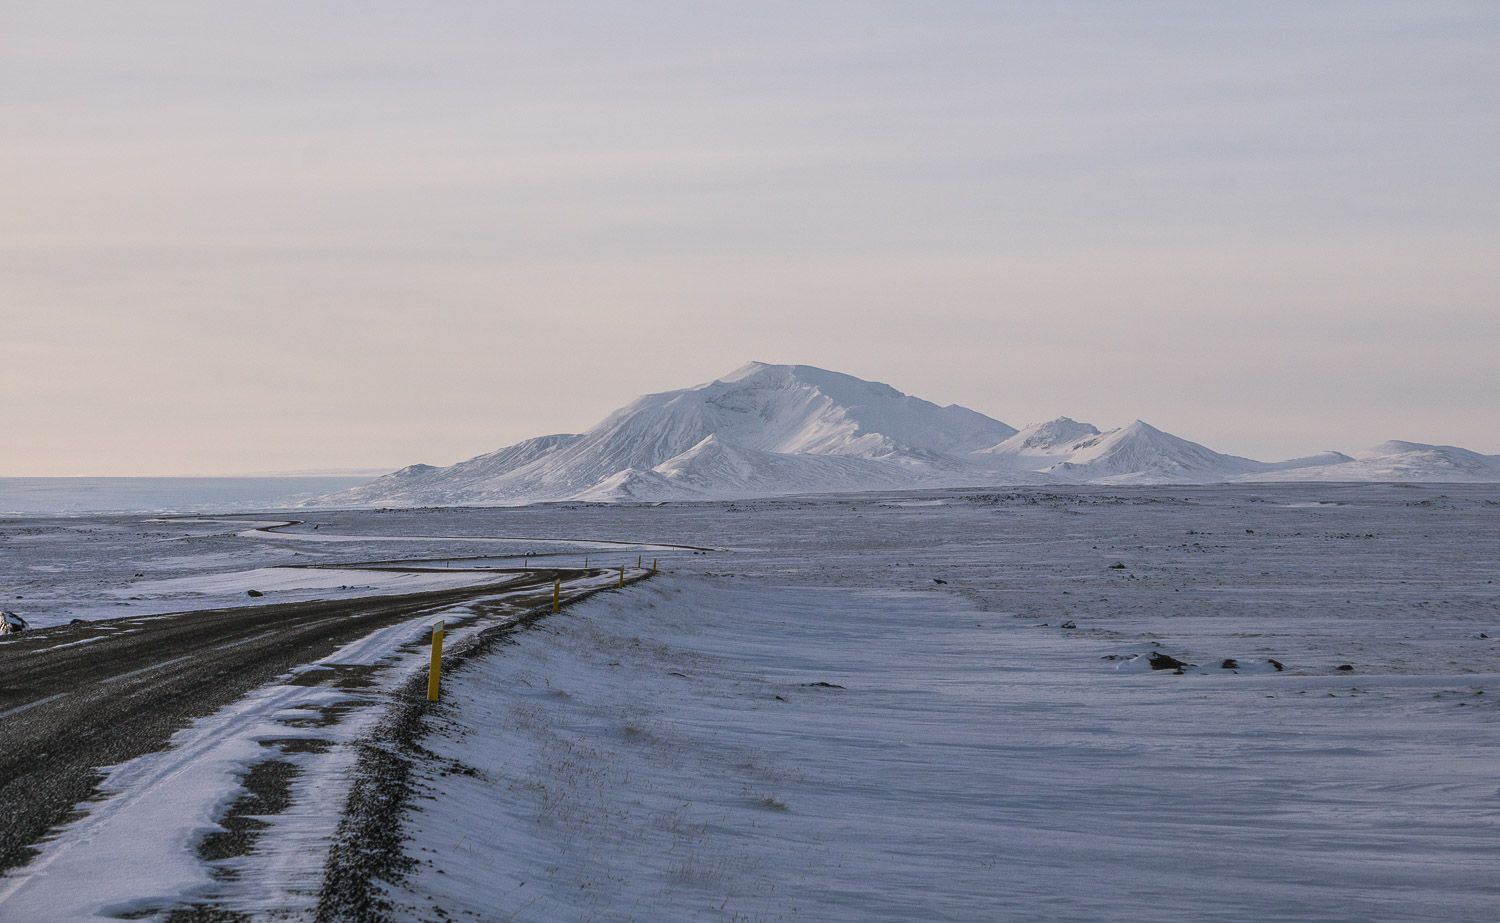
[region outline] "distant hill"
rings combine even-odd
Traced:
[[[1107,432],[1065,417],[1019,429],[958,405],[939,406],[880,384],[813,367],[753,362],[711,383],[639,398],[585,433],[541,436],[444,468],[416,465],[311,502],[323,506],[507,505],[559,500],[642,501],[731,498],[797,493],[930,487],[997,486],[1052,483],[1194,484],[1249,480],[1323,480],[1500,481],[1500,459],[1452,447],[1390,442],[1355,457],[1335,452],[1273,464],[1220,453],[1138,421]]]

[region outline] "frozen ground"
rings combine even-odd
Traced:
[[[942,604],[915,592],[776,587],[684,577],[593,601],[504,653],[455,676],[448,703],[426,743],[438,757],[409,824],[420,871],[394,893],[408,920],[435,920],[437,908],[472,919],[1143,920],[1483,920],[1493,915],[1500,815],[1495,799],[1493,711],[1468,704],[1495,678],[1242,675],[1183,676],[1115,673],[1100,656],[1144,647],[1038,629],[1019,633],[963,600]],[[1240,640],[1240,656],[1270,645]]]
[[[449,532],[447,522],[401,516],[403,523],[419,526],[411,535],[389,529],[382,513],[362,513],[340,535],[316,522],[301,523],[288,519],[124,516],[0,518],[0,608],[17,611],[35,628],[86,620],[341,597],[401,593],[486,582],[494,577],[484,571],[549,562],[578,566],[589,560],[635,565],[638,556],[667,554],[671,549],[661,545],[500,535],[486,530],[493,522],[467,522]]]
[[[196,477],[160,477],[152,478],[108,477],[0,478],[0,515],[77,514],[108,512],[177,511],[255,509],[289,505],[327,493],[356,486],[369,480],[369,476]]]
[[[432,775],[410,821],[421,872],[393,892],[411,920],[429,919],[437,906],[483,919],[1125,919],[1491,920],[1500,865],[1497,719],[1500,629],[1500,489],[1324,488],[1307,490],[1189,490],[1036,492],[739,504],[663,516],[713,519],[736,553],[675,559],[669,579],[588,603],[458,676],[427,746],[473,773]],[[1181,675],[1147,668],[1142,657],[1156,649],[1198,666]],[[617,510],[620,519],[663,513]]]
[[[319,513],[298,531],[396,539],[378,545],[382,557],[499,554],[483,540],[522,536],[538,555],[580,552],[555,538],[683,544],[721,551],[655,551],[667,572],[658,580],[591,600],[452,675],[425,743],[436,755],[405,818],[417,872],[388,886],[401,918],[556,919],[1128,919],[1487,920],[1500,893],[1500,789],[1495,780],[1500,621],[1500,487],[1273,486],[1224,488],[1078,488],[918,493],[655,506],[565,505],[497,510]],[[161,580],[292,562],[294,554],[342,565],[371,557],[372,542],[302,541],[232,527],[104,519],[0,525],[5,580],[18,573],[49,613],[65,611],[70,593],[103,597],[147,572]],[[635,564],[637,550],[594,545],[595,564]],[[1194,664],[1181,675],[1145,667],[1152,650]]]

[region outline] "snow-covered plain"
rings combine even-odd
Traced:
[[[334,491],[366,483],[368,476],[342,476],[220,477],[102,477],[0,478],[0,515],[77,514],[113,512],[192,511],[210,508],[222,511],[286,506]]]
[[[638,398],[583,434],[556,434],[536,438],[444,468],[419,464],[309,502],[311,506],[360,507],[521,504],[562,500],[613,501],[723,499],[819,492],[1064,483],[1119,484],[1202,484],[1260,480],[1454,482],[1500,483],[1500,458],[1453,447],[1389,441],[1355,457],[1333,451],[1272,463],[1224,454],[1137,421],[1106,432],[1066,417],[1018,429],[958,405],[942,407],[876,383],[815,367],[751,363],[711,383]]]
[[[713,527],[734,552],[674,559],[667,576],[626,593],[596,598],[456,675],[426,743],[440,757],[409,820],[419,873],[390,892],[408,920],[432,919],[437,909],[481,919],[1487,920],[1500,896],[1500,808],[1494,776],[1500,661],[1500,638],[1500,490],[1352,487],[978,494],[523,513],[672,523],[684,536]],[[1144,666],[1154,650],[1193,664],[1181,675]]]
[[[1500,892],[1500,805],[1495,778],[1500,632],[1500,487],[1277,484],[1229,487],[1037,487],[1007,491],[936,491],[677,504],[563,504],[502,509],[316,512],[296,530],[325,538],[314,543],[228,524],[150,523],[119,518],[0,524],[5,570],[66,560],[65,569],[28,572],[48,611],[64,610],[66,593],[101,594],[141,572],[179,577],[303,559],[346,564],[371,556],[493,555],[497,536],[527,536],[537,554],[576,555],[564,539],[710,547],[656,552],[665,572],[655,580],[586,601],[450,675],[424,744],[437,755],[405,817],[418,872],[387,890],[402,919],[651,919],[1117,919],[1489,920]],[[244,860],[243,908],[300,907],[295,896],[274,899],[278,862],[297,866],[281,886],[305,887],[334,802],[316,789],[282,820],[297,836],[267,835]],[[236,798],[231,759],[203,789],[209,806]],[[635,564],[637,549],[598,544],[594,564]],[[201,809],[197,825],[151,847],[189,858]],[[1154,650],[1192,665],[1179,674],[1145,666]],[[325,540],[330,533],[391,542]]]
[[[319,530],[316,522],[288,525],[290,519],[206,517],[164,519],[120,516],[16,518],[0,519],[0,605],[24,614],[28,624],[38,628],[70,622],[228,607],[413,592],[482,583],[495,578],[487,570],[554,563],[575,567],[609,554],[615,563],[634,563],[637,556],[665,554],[663,545],[475,533],[444,536],[432,527],[446,525],[418,519],[410,533],[379,531],[384,517],[371,513],[342,535]],[[264,595],[250,598],[250,589]]]

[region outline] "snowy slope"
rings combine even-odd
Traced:
[[[1275,463],[1223,454],[1138,421],[1108,432],[1064,416],[1019,430],[956,404],[944,408],[880,384],[813,367],[753,362],[720,379],[690,388],[644,396],[615,412],[587,433],[542,436],[444,468],[414,465],[360,487],[319,498],[313,505],[358,507],[373,506],[506,505],[565,500],[622,501],[684,500],[921,487],[1003,486],[1040,483],[1201,484],[1246,480],[1449,480],[1500,481],[1500,460],[1458,448],[1392,442],[1355,458],[1335,452]]]
[[[1036,466],[1041,467],[1050,466],[1068,457],[1076,445],[1101,434],[1099,430],[1091,424],[1077,422],[1067,417],[1060,417],[1051,421],[1029,425],[999,444],[980,450],[976,453],[979,457],[997,460],[1025,467]]]
[[[1065,480],[1093,483],[1141,484],[1190,483],[1219,483],[1267,472],[1330,465],[1351,460],[1337,451],[1273,464],[1221,453],[1162,431],[1139,420],[1127,426],[1104,433],[1091,425],[1063,417],[1025,428],[1010,439],[975,455],[1002,464],[1043,472]]]
[[[1250,459],[1218,453],[1201,445],[1164,432],[1137,419],[1127,426],[1096,436],[1083,439],[1069,447],[1067,460],[1059,462],[1045,470],[1072,479],[1100,483],[1184,483],[1217,482],[1238,475],[1264,469],[1265,465]]]
[[[704,496],[761,495],[780,493],[786,484],[797,484],[802,491],[826,491],[888,489],[926,483],[936,484],[968,476],[969,467],[935,453],[925,456],[912,450],[898,459],[836,455],[773,453],[739,446],[713,434],[689,450],[652,469],[672,482]]]
[[[502,480],[508,473],[550,455],[583,437],[577,435],[559,434],[525,440],[512,446],[443,468],[426,465],[413,465],[349,490],[342,491],[323,499],[337,498],[338,505],[354,506],[406,505],[418,496],[424,504],[462,504],[485,501],[478,497],[486,492],[484,485]]]
[[[1363,481],[1500,483],[1500,456],[1485,455],[1453,446],[1424,444],[1400,441],[1389,441],[1367,450],[1352,458],[1333,453],[1338,459],[1320,465],[1254,475],[1250,479],[1261,481]]]

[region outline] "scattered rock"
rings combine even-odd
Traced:
[[[845,687],[836,684],[832,684],[827,682],[819,681],[820,682],[804,683],[803,686],[810,687],[816,687],[838,689],[844,689]]]
[[[1154,651],[1149,655],[1149,664],[1152,670],[1166,670],[1171,669],[1180,670],[1191,665],[1165,654]]]
[[[1282,672],[1284,668],[1283,664],[1277,660],[1268,658],[1266,662],[1274,667],[1277,672]]]
[[[1341,664],[1336,669],[1340,671],[1350,672],[1354,670],[1354,667],[1350,664]]]
[[[27,626],[26,622],[19,616],[12,612],[8,611],[0,611],[0,635],[15,633],[24,630]]]
[[[775,700],[784,702],[787,701],[787,700],[780,696],[781,695],[775,695]]]
[[[1109,569],[1126,569],[1126,564],[1119,562],[1116,563],[1111,565],[1110,564]]]
[[[946,584],[947,582],[946,580],[935,578],[933,578],[933,582],[937,584]]]
[[[250,597],[260,597],[264,596],[264,592],[255,589],[247,590],[246,595]]]
[[[83,619],[79,618],[74,618],[68,623],[70,626],[83,625],[89,624],[88,620]]]
[[[1478,639],[1489,639],[1489,636],[1485,633],[1480,633],[1478,637],[1480,638]]]
[[[1076,629],[1077,627],[1076,623],[1072,620],[1068,620],[1063,622],[1060,627],[1063,629]]]
[[[1254,530],[1250,529],[1246,529],[1245,532],[1248,534],[1254,534]]]
[[[1222,669],[1233,670],[1240,668],[1237,660],[1231,658],[1227,658],[1222,661],[1221,666]]]

